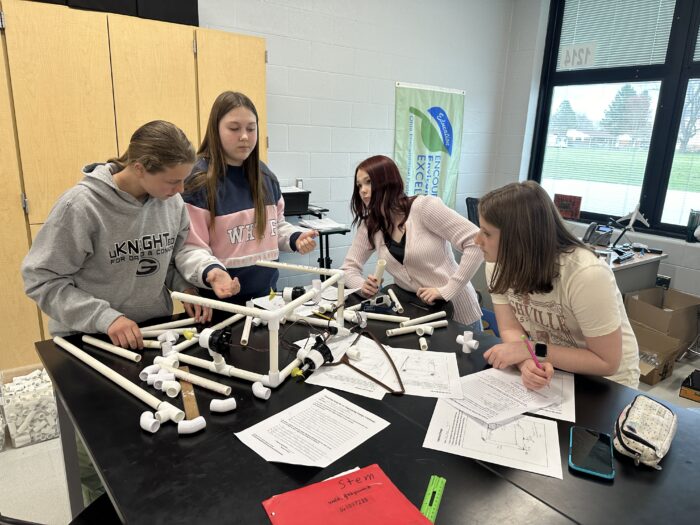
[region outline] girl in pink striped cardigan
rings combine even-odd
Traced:
[[[414,293],[428,305],[442,299],[453,302],[455,320],[467,325],[475,332],[481,332],[481,313],[476,292],[469,281],[483,261],[481,250],[473,243],[479,228],[448,207],[438,197],[426,196],[408,197],[404,192],[404,186],[397,166],[389,157],[378,155],[369,158],[359,164],[355,173],[355,184],[351,205],[357,232],[341,268],[346,272],[346,287],[361,288],[360,293],[367,297],[377,294],[380,284],[374,276],[363,277],[361,269],[375,250],[379,258],[387,260],[386,269],[393,277],[398,286]],[[457,265],[452,251],[453,247],[462,253],[461,261]]]

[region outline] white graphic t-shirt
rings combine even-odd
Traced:
[[[554,280],[552,292],[520,295],[509,290],[506,294],[492,294],[493,304],[510,304],[518,320],[533,341],[575,348],[587,348],[585,337],[597,337],[609,334],[621,326],[622,334],[622,358],[618,371],[608,378],[622,384],[637,388],[639,379],[639,356],[637,343],[626,313],[621,295],[611,269],[586,248],[576,248],[572,253],[560,255],[560,275]],[[486,278],[489,283],[494,270],[494,263],[486,263]]]

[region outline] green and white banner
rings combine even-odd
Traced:
[[[451,89],[397,82],[396,86],[394,158],[404,178],[407,195],[428,195],[439,196],[445,204],[454,209],[455,205],[464,111],[464,91]]]

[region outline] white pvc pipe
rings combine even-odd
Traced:
[[[294,264],[284,263],[273,261],[259,261],[255,264],[259,266],[283,269],[295,270],[306,273],[313,273],[321,275],[326,275],[333,276],[338,274],[343,275],[343,271],[338,269],[327,269]]]
[[[82,341],[91,345],[127,359],[134,362],[140,362],[142,357],[140,354],[130,351],[124,349],[88,335],[83,335]]]
[[[147,432],[154,433],[158,431],[160,427],[160,421],[156,420],[154,415],[151,411],[146,411],[141,414],[140,419],[140,427]]]
[[[425,338],[424,337],[420,337],[419,340],[420,351],[426,351],[428,348],[428,344]]]
[[[174,328],[191,326],[197,324],[196,318],[189,318],[180,320],[153,325],[141,328],[141,331],[149,331],[165,329],[170,329]]]
[[[259,398],[264,400],[268,400],[271,394],[271,390],[263,385],[261,382],[255,382],[252,386],[252,390],[254,395]]]
[[[396,306],[396,311],[399,313],[403,313],[404,309],[393,290],[394,289],[388,288],[387,292],[395,306]]]
[[[235,398],[228,398],[224,399],[212,399],[210,403],[210,412],[225,413],[236,409],[237,405]]]
[[[434,313],[430,314],[420,317],[408,320],[409,321],[402,322],[400,326],[402,327],[420,324],[424,324],[429,321],[446,317],[446,312],[444,311]]]
[[[177,356],[182,363],[202,368],[221,375],[233,377],[251,381],[253,382],[262,380],[263,376],[260,374],[239,369],[230,365],[218,366],[212,361],[210,361],[185,354],[177,354]]]
[[[440,320],[436,321],[432,321],[427,323],[423,323],[423,326],[426,326],[436,328],[440,328],[447,327],[448,325],[448,321],[446,320]]]
[[[199,386],[227,396],[231,394],[231,387],[191,373],[163,364],[163,368],[174,374],[174,376],[178,378]]]
[[[68,352],[96,371],[109,379],[144,403],[156,410],[156,417],[161,423],[171,419],[176,422],[184,417],[184,412],[178,409],[169,403],[159,399],[127,379],[74,345],[70,343],[61,337],[53,337],[54,343]]]
[[[401,323],[410,319],[409,317],[392,315],[390,314],[384,314],[372,312],[365,312],[367,315],[367,319],[374,320],[378,320],[382,321],[391,322]]]
[[[354,348],[350,347],[346,352],[346,354],[350,360],[359,360],[361,357],[361,353],[359,349],[358,348]]]
[[[158,341],[143,339],[143,344],[144,348],[159,349],[161,348],[161,343]]]
[[[252,316],[246,316],[246,318],[241,338],[240,343],[243,346],[247,346],[249,340],[252,323]]]
[[[421,325],[414,326],[410,326],[391,329],[386,330],[387,337],[391,337],[401,335],[412,333],[415,333]]]
[[[196,418],[191,420],[183,420],[178,423],[178,434],[181,435],[188,434],[192,434],[198,432],[206,427],[206,420],[201,415]]]
[[[378,259],[376,265],[375,269],[374,276],[377,280],[380,286],[382,279],[386,264],[386,260],[382,259]]]
[[[353,311],[357,311],[361,309],[362,305],[362,303],[359,303],[354,305],[346,307],[345,310]]]
[[[168,333],[179,334],[184,334],[188,332],[193,334],[197,334],[198,330],[194,327],[187,327],[185,328],[156,329],[150,330],[142,330],[141,332],[143,337],[155,337],[161,340],[160,336]]]

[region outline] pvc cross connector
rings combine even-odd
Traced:
[[[473,338],[473,332],[469,331],[465,331],[462,335],[457,335],[456,342],[462,346],[463,353],[468,354],[475,350],[479,348],[479,342]]]

